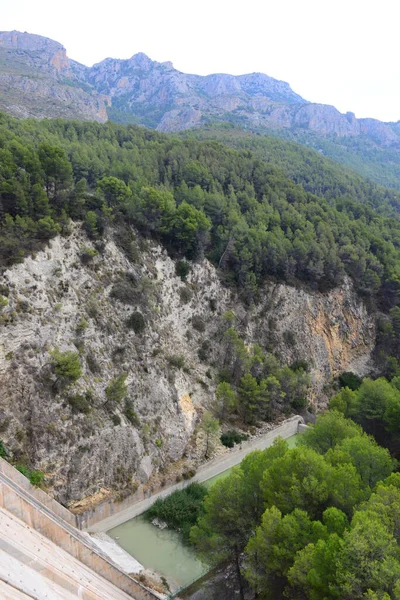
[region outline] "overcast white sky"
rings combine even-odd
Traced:
[[[341,112],[352,111],[359,117],[372,117],[387,121],[400,121],[399,0],[242,0],[202,0],[194,3],[189,0],[67,0],[61,3],[50,0],[0,0],[0,30],[18,30],[43,35],[61,42],[66,48],[69,57],[89,66],[107,57],[127,58],[140,51],[157,61],[172,61],[176,69],[189,73],[206,74],[218,72],[240,74],[258,71],[288,82],[295,91],[308,100],[335,105]]]

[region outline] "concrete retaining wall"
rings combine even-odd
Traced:
[[[71,513],[68,509],[64,507],[40,489],[32,486],[27,478],[4,459],[0,458],[0,475],[3,474],[9,478],[21,488],[37,499],[42,504],[50,510],[56,515],[65,521],[70,525],[75,526],[77,525],[75,515]]]
[[[302,416],[294,416],[264,435],[242,443],[220,457],[204,464],[198,469],[196,476],[192,479],[175,484],[164,488],[148,490],[145,494],[141,488],[134,494],[119,502],[107,500],[84,512],[76,515],[78,527],[83,530],[96,531],[106,531],[103,527],[94,527],[95,525],[129,509],[145,500],[166,495],[177,489],[182,489],[193,481],[202,482],[208,479],[232,466],[232,459],[235,455],[238,461],[233,463],[238,465],[246,453],[256,449],[263,449],[271,445],[274,439],[279,436],[285,439],[297,434],[299,425],[304,423]],[[121,522],[133,517],[122,518]],[[145,508],[132,516],[142,513]],[[119,523],[115,522],[112,526]]]
[[[110,562],[85,539],[83,534],[59,516],[56,512],[64,513],[63,506],[56,506],[57,512],[53,511],[54,504],[58,504],[40,490],[33,489],[36,494],[31,496],[31,487],[28,481],[21,480],[22,475],[12,467],[1,465],[3,468],[0,474],[0,506],[43,535],[85,565],[136,600],[150,600],[159,599],[158,595],[150,591]],[[41,502],[37,496],[47,496],[46,503],[41,507]]]

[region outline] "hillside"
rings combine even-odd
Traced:
[[[387,187],[400,188],[400,131],[398,123],[384,123],[374,119],[357,119],[353,113],[342,114],[332,106],[312,103],[302,98],[291,89],[290,85],[261,73],[255,73],[238,76],[215,74],[204,76],[186,74],[176,70],[170,62],[159,63],[140,53],[124,60],[108,58],[89,68],[69,59],[64,48],[56,42],[40,36],[12,31],[0,33],[0,107],[15,116],[52,117],[74,118],[104,122],[108,118],[120,123],[136,123],[162,131],[179,131],[211,124],[228,122],[243,129],[293,141],[306,146]]]
[[[327,199],[307,192],[277,169],[246,151],[238,152],[214,141],[182,140],[138,127],[53,120],[17,120],[2,114],[0,121],[1,161],[0,181],[2,225],[0,234],[1,284],[1,379],[0,427],[2,443],[17,464],[43,470],[48,484],[63,502],[79,501],[83,497],[130,493],[140,484],[157,485],[188,473],[204,458],[204,421],[207,409],[220,418],[223,429],[240,428],[252,432],[296,410],[324,406],[337,376],[345,370],[364,376],[378,368],[398,370],[398,346],[392,343],[397,326],[399,252],[398,215],[387,202],[388,216],[375,212],[373,192],[360,203],[354,198]],[[383,355],[375,353],[376,333],[381,334],[381,318],[384,324]]]

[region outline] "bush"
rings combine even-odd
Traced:
[[[106,388],[105,393],[106,393],[107,401],[119,404],[126,395],[127,389],[126,383],[127,374],[123,373],[118,376],[112,379]]]
[[[136,334],[140,334],[145,330],[146,326],[146,322],[143,316],[139,311],[135,311],[127,318],[126,323],[129,328],[133,330]]]
[[[81,412],[85,414],[89,413],[91,409],[91,405],[92,395],[89,391],[83,395],[78,394],[68,397],[68,401],[74,411]]]
[[[210,351],[211,347],[211,341],[207,339],[203,341],[198,351],[198,355],[199,359],[203,362],[206,362],[209,358]]]
[[[198,315],[194,315],[192,318],[192,324],[193,328],[200,332],[204,332],[205,330],[205,324],[203,318]]]
[[[185,260],[181,260],[176,262],[175,267],[175,271],[176,275],[180,277],[182,281],[186,281],[187,277],[190,272],[191,268],[189,263]]]
[[[310,372],[310,366],[308,362],[300,359],[295,361],[290,365],[290,369],[294,371],[302,370],[306,372]]]
[[[116,426],[120,425],[121,421],[121,419],[119,415],[117,414],[113,414],[111,417],[112,421],[114,425],[115,426]]]
[[[291,406],[293,410],[298,411],[305,409],[307,407],[308,403],[307,399],[303,397],[295,397],[291,402]]]
[[[342,388],[347,387],[354,391],[358,390],[361,385],[362,381],[362,379],[354,373],[352,372],[343,372],[339,377],[339,381],[340,385]]]
[[[138,428],[140,427],[140,421],[138,416],[133,407],[132,403],[128,400],[125,404],[124,414],[125,416],[131,424]]]
[[[295,333],[289,330],[287,330],[283,332],[283,338],[285,343],[289,346],[294,347],[296,344],[296,338]]]
[[[79,256],[81,261],[83,265],[87,265],[88,264],[92,261],[94,257],[98,255],[98,251],[94,249],[89,247],[84,246],[80,249],[80,252]]]
[[[207,494],[207,488],[203,485],[196,483],[192,483],[184,489],[176,491],[164,498],[157,500],[150,508],[145,515],[150,521],[157,518],[167,523],[168,527],[181,532],[185,542],[189,542],[189,535],[191,527],[195,525],[201,510],[203,500]]]
[[[101,368],[93,351],[89,350],[86,356],[86,361],[88,366],[90,370],[93,374],[97,374],[101,372]]]
[[[82,372],[78,353],[71,351],[61,352],[57,349],[56,349],[50,353],[52,357],[51,366],[58,380],[65,384],[70,384],[75,382],[82,376]]]
[[[6,447],[5,448],[4,444],[0,439],[0,457],[6,459],[8,453]]]
[[[236,430],[231,430],[221,435],[220,440],[223,445],[229,448],[233,448],[234,445],[242,442],[248,440],[249,436],[246,434],[242,434]]]
[[[32,470],[24,465],[16,465],[15,468],[20,472],[26,477],[27,477],[32,485],[36,487],[40,487],[43,482],[45,476],[43,472],[39,470]]]
[[[192,292],[188,287],[184,287],[179,290],[180,299],[183,304],[188,304],[191,300],[193,296],[193,294]]]
[[[121,280],[113,285],[110,294],[111,297],[118,300],[123,303],[128,304],[135,304],[135,288],[132,282],[125,280]]]
[[[169,355],[171,356],[167,356],[167,360],[170,365],[179,369],[183,369],[185,365],[185,359],[183,355]]]
[[[76,327],[76,331],[77,335],[79,335],[83,333],[88,327],[88,323],[86,319],[83,317],[82,316]]]

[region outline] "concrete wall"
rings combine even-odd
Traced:
[[[92,526],[112,516],[127,510],[134,505],[160,493],[166,495],[177,489],[181,489],[193,481],[202,482],[232,466],[232,458],[237,456],[237,464],[241,461],[245,454],[256,449],[263,449],[271,445],[274,439],[279,436],[285,439],[298,433],[299,424],[304,424],[302,416],[295,416],[288,419],[283,423],[264,435],[254,438],[235,447],[217,459],[208,462],[199,467],[196,475],[193,479],[175,484],[165,488],[154,489],[143,492],[143,489],[139,489],[136,493],[126,498],[120,502],[116,502],[111,499],[107,500],[84,512],[76,515],[77,519],[77,526],[83,530],[91,530]],[[210,473],[210,466],[215,465],[215,471]]]
[[[27,478],[4,459],[0,458],[0,475],[3,474],[9,478],[21,488],[26,491],[55,514],[72,526],[76,526],[76,517],[68,509],[64,507],[40,489],[32,486]]]
[[[43,535],[98,574],[137,600],[153,600],[160,597],[143,586],[110,562],[85,540],[82,533],[66,522],[56,513],[59,512],[65,514],[63,508],[59,504],[56,508],[58,512],[53,512],[55,501],[51,499],[42,491],[33,489],[36,495],[30,498],[31,487],[28,481],[21,480],[22,475],[8,464],[7,468],[2,464],[2,473],[0,473],[0,506]],[[43,497],[46,503],[42,509],[39,503],[38,496]],[[2,475],[7,471],[7,477],[12,480],[10,484]]]

